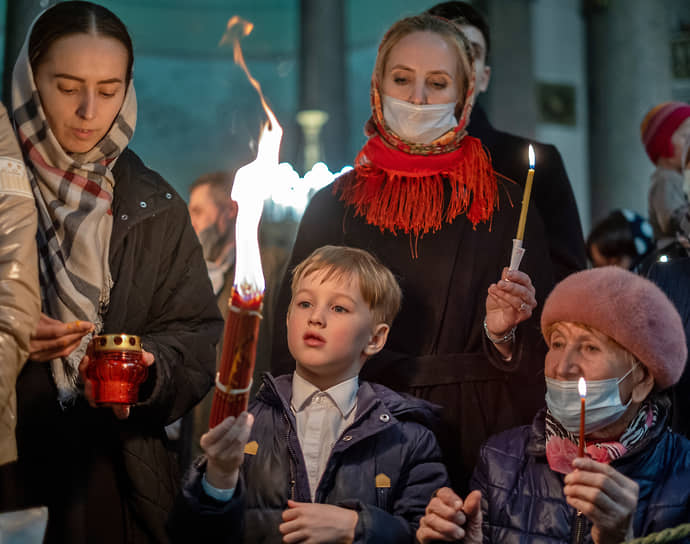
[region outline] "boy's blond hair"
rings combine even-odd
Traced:
[[[340,279],[345,278],[355,278],[359,281],[359,285],[362,296],[372,312],[375,323],[385,323],[391,325],[400,308],[402,297],[402,293],[397,281],[389,269],[370,253],[364,250],[352,247],[327,245],[315,250],[304,260],[293,269],[292,276],[291,291],[294,296],[297,285],[304,278],[316,272],[325,271],[322,282],[332,278]]]

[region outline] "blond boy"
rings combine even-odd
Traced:
[[[411,542],[430,495],[448,479],[436,441],[428,426],[434,414],[429,403],[403,396],[375,383],[359,382],[358,374],[367,359],[382,350],[401,301],[401,290],[390,271],[365,250],[325,245],[316,250],[293,271],[292,297],[287,316],[288,344],[297,366],[294,374],[275,378],[265,374],[263,384],[248,413],[228,419],[201,438],[206,457],[194,466],[170,523],[172,539],[226,542]]]

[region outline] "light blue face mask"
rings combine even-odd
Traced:
[[[589,434],[602,428],[619,419],[630,404],[632,397],[624,406],[620,398],[619,385],[632,371],[638,363],[635,363],[627,373],[619,379],[614,378],[586,382],[587,390],[585,408],[585,433]],[[579,433],[580,417],[580,398],[577,381],[562,381],[546,377],[546,402],[548,410],[553,416],[568,431],[572,433]]]

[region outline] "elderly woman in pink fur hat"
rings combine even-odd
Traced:
[[[690,521],[690,442],[667,427],[671,405],[665,391],[681,378],[687,354],[683,325],[677,310],[659,288],[649,281],[619,267],[604,267],[572,274],[556,286],[545,302],[540,327],[549,349],[545,359],[546,407],[538,413],[531,426],[517,427],[489,439],[483,447],[471,482],[472,492],[463,500],[448,488],[439,489],[429,503],[416,536],[420,542],[445,541],[516,543],[536,540],[546,543],[573,542],[616,543]],[[577,387],[580,376],[587,382],[584,456],[578,456],[581,401]]]

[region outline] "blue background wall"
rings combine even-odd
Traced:
[[[494,37],[492,84],[481,100],[496,126],[557,145],[563,157],[578,203],[585,232],[609,208],[625,206],[646,214],[646,193],[651,166],[639,142],[638,122],[652,104],[671,99],[690,101],[690,78],[670,75],[671,43],[680,36],[690,37],[690,2],[683,0],[609,0],[600,3],[577,0],[477,0],[489,17]],[[139,102],[138,124],[132,146],[151,167],[159,171],[186,197],[188,184],[204,172],[240,166],[253,159],[260,125],[264,118],[257,96],[233,61],[230,47],[217,47],[229,18],[236,14],[256,24],[253,33],[242,41],[248,66],[259,81],[285,130],[281,159],[301,167],[300,130],[295,119],[299,104],[300,0],[99,0],[127,23],[135,44],[135,81]],[[377,46],[386,28],[399,17],[418,13],[437,2],[425,0],[344,0],[346,110],[348,114],[348,132],[341,135],[342,157],[353,159],[364,141],[362,128],[369,115],[369,83]],[[574,95],[574,125],[544,120],[538,115],[536,85],[542,83],[570,86]],[[0,23],[4,35],[7,6],[35,12],[57,0],[0,0]],[[611,106],[611,120],[592,128],[601,113],[592,107],[592,97],[604,97]],[[613,68],[600,72],[593,71],[592,54],[609,62]],[[655,28],[653,49],[647,35],[652,24]],[[344,164],[328,164],[332,172],[340,170]],[[603,31],[592,33],[599,23]]]

